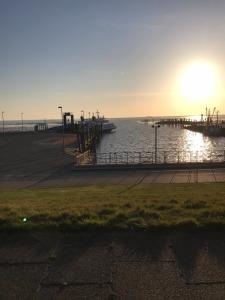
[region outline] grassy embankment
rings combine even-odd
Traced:
[[[107,229],[142,229],[188,227],[205,228],[213,226],[218,226],[225,229],[225,187],[224,183],[219,183],[215,184],[161,184],[143,185],[130,189],[126,186],[86,187],[77,187],[37,189],[12,190],[0,189],[0,229],[19,228],[23,229],[56,227],[57,228],[69,228],[77,230]]]

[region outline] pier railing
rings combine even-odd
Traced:
[[[187,163],[195,163],[218,162],[225,162],[225,150],[215,150],[210,152],[204,153],[200,151],[178,151],[174,152],[168,151],[157,151],[157,158],[154,151],[146,152],[112,152],[91,154],[89,151],[82,155],[77,157],[76,161],[76,165],[92,164],[95,165],[104,165],[137,164],[152,164]]]

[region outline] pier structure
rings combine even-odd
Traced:
[[[34,125],[34,130],[35,132],[40,131],[47,131],[48,130],[48,126],[46,122],[41,122],[43,123],[38,123]]]
[[[199,132],[205,135],[210,136],[220,137],[220,136],[224,137],[225,135],[225,123],[223,124],[209,124],[211,125],[203,124],[192,124],[188,126],[184,127],[185,128],[189,130],[190,130],[194,131]]]
[[[64,127],[68,126],[69,125],[74,125],[74,116],[73,114],[69,112],[65,112],[63,115],[63,123]]]
[[[223,120],[219,121],[218,116],[218,110],[216,116],[214,115],[215,109],[214,107],[213,113],[214,114],[210,115],[210,110],[209,110],[208,115],[206,115],[205,119],[202,113],[201,118],[200,120],[194,120],[183,118],[177,118],[163,119],[157,122],[156,123],[160,125],[175,126],[179,126],[186,129],[193,131],[199,132],[205,135],[210,136],[220,137],[220,136],[224,137],[225,135],[225,121]]]
[[[63,134],[63,141],[64,139],[64,134],[70,133],[76,135],[76,140],[75,151],[73,148],[73,153],[75,157],[75,164],[78,165],[83,163],[90,164],[94,164],[96,161],[96,146],[100,141],[104,133],[110,132],[117,127],[115,126],[103,117],[100,117],[98,110],[95,117],[94,113],[91,117],[89,112],[89,118],[86,120],[84,112],[82,109],[81,113],[80,120],[74,120],[74,115],[70,112],[66,112],[62,113],[62,125],[50,129],[51,131],[55,131]],[[62,151],[65,151],[64,146]]]
[[[102,122],[95,122],[94,120],[90,122],[85,122],[85,120],[81,120],[81,122],[78,122],[75,126],[75,130],[77,137],[77,148],[76,152],[75,157],[76,164],[83,164],[81,163],[94,164],[96,161],[96,146],[100,141],[103,134],[102,126]]]
[[[96,145],[100,140],[102,136],[102,124],[100,123],[96,123],[94,122],[90,123],[80,122],[82,123],[75,124],[75,131],[77,135],[78,147],[79,152],[83,153],[84,152],[88,150],[89,150],[95,153]]]
[[[165,119],[162,119],[159,121],[155,123],[159,125],[177,126],[182,126],[184,127],[186,125],[192,125],[190,124],[195,123],[199,121],[194,121],[190,119],[184,118],[169,118]]]

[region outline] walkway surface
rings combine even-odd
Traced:
[[[134,184],[168,183],[187,183],[210,182],[225,182],[225,169],[211,169],[171,170],[162,170],[158,171],[150,170],[113,170],[109,171],[105,170],[89,171],[72,171],[71,166],[66,169],[60,169],[54,172],[47,172],[35,174],[0,174],[0,187],[13,187],[17,188],[36,187],[69,186],[99,185]]]
[[[174,300],[178,299],[219,300],[225,299],[225,235],[217,232],[201,233],[82,233],[65,234],[45,232],[28,233],[20,234],[0,234],[0,300],[19,299],[46,299],[50,300],[81,299],[108,299],[144,300],[149,299],[153,300],[168,299]]]

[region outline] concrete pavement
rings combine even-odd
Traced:
[[[221,168],[217,169],[205,169],[175,170],[108,170],[78,171],[72,170],[71,165],[67,168],[63,168],[56,170],[53,172],[48,172],[33,174],[27,173],[23,174],[0,174],[0,187],[13,187],[17,188],[38,187],[71,186],[96,185],[111,185],[126,184],[130,185],[137,184],[166,183],[183,183],[218,182],[225,182],[225,169]]]
[[[215,232],[200,232],[190,233],[186,232],[154,233],[141,232],[111,233],[62,233],[46,232],[1,234],[0,255],[0,300],[21,299],[77,299],[128,299],[135,299],[139,300],[146,299],[173,299],[188,299],[221,300],[225,298],[225,238],[223,233]]]

